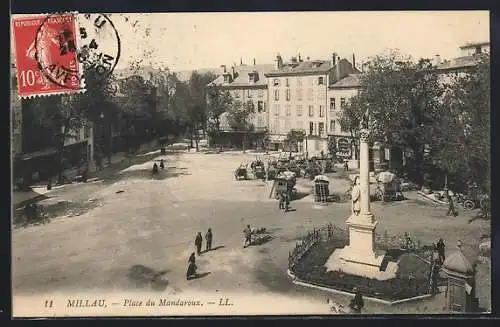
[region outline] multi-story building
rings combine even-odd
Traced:
[[[269,98],[269,123],[270,141],[276,150],[282,148],[288,132],[293,129],[306,131],[306,139],[299,147],[299,151],[305,152],[311,156],[323,153],[328,153],[328,134],[330,117],[329,112],[329,87],[350,74],[359,73],[348,60],[339,58],[334,52],[331,61],[321,60],[309,60],[303,61],[299,54],[298,58],[292,57],[289,63],[284,63],[280,54],[276,57],[274,69],[266,74]]]
[[[268,114],[269,106],[267,81],[264,74],[273,69],[273,65],[257,65],[254,58],[253,65],[247,65],[241,64],[238,66],[233,66],[228,70],[226,66],[222,66],[223,70],[222,74],[213,81],[211,85],[219,86],[226,90],[228,90],[234,100],[249,105],[253,112],[250,121],[248,121],[249,126],[253,126],[253,142],[260,142],[264,135],[268,130]],[[238,131],[231,130],[230,126],[226,125],[225,113],[221,117],[221,131],[228,133],[238,133]],[[235,134],[232,136],[238,138]]]
[[[341,124],[342,110],[345,105],[353,96],[357,95],[360,87],[360,73],[354,73],[348,75],[329,86],[327,96],[328,94],[328,114],[329,118],[328,127],[328,134],[330,142],[336,142],[336,157],[342,159],[350,160],[351,159],[355,159],[355,155],[353,145],[353,135],[352,131],[342,129]]]

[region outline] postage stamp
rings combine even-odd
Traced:
[[[19,18],[13,20],[13,32],[15,47],[18,87],[19,96],[23,98],[37,96],[81,92],[85,90],[82,68],[78,61],[77,54],[78,45],[77,30],[77,13],[61,13]]]

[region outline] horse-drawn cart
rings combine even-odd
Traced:
[[[247,179],[248,179],[248,164],[240,164],[240,166],[235,170],[234,175],[236,180]]]

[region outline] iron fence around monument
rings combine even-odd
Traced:
[[[288,267],[291,271],[295,266],[310,249],[319,242],[325,242],[333,240],[344,240],[348,243],[349,232],[347,227],[341,227],[331,223],[319,228],[315,228],[311,231],[307,233],[305,237],[299,242],[295,246],[289,253],[288,263]],[[402,235],[394,235],[385,230],[382,234],[378,233],[375,234],[375,243],[384,250],[389,249],[399,249],[411,251],[419,251],[427,247],[426,246],[422,246],[420,241],[411,236],[406,233]]]

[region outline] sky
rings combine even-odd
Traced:
[[[271,64],[278,52],[286,61],[300,53],[302,58],[321,59],[330,59],[333,51],[343,58],[351,58],[355,53],[357,64],[388,49],[399,49],[402,53],[418,58],[422,57],[431,58],[438,54],[443,58],[452,58],[460,55],[459,46],[469,42],[490,41],[489,13],[485,11],[393,12],[322,12],[242,13],[164,13],[142,14],[109,14],[121,39],[121,56],[116,69],[127,68],[131,62],[142,58],[141,65],[147,65],[167,67],[175,71],[189,70],[199,68],[215,68],[241,62],[251,64],[254,58],[258,64]]]

